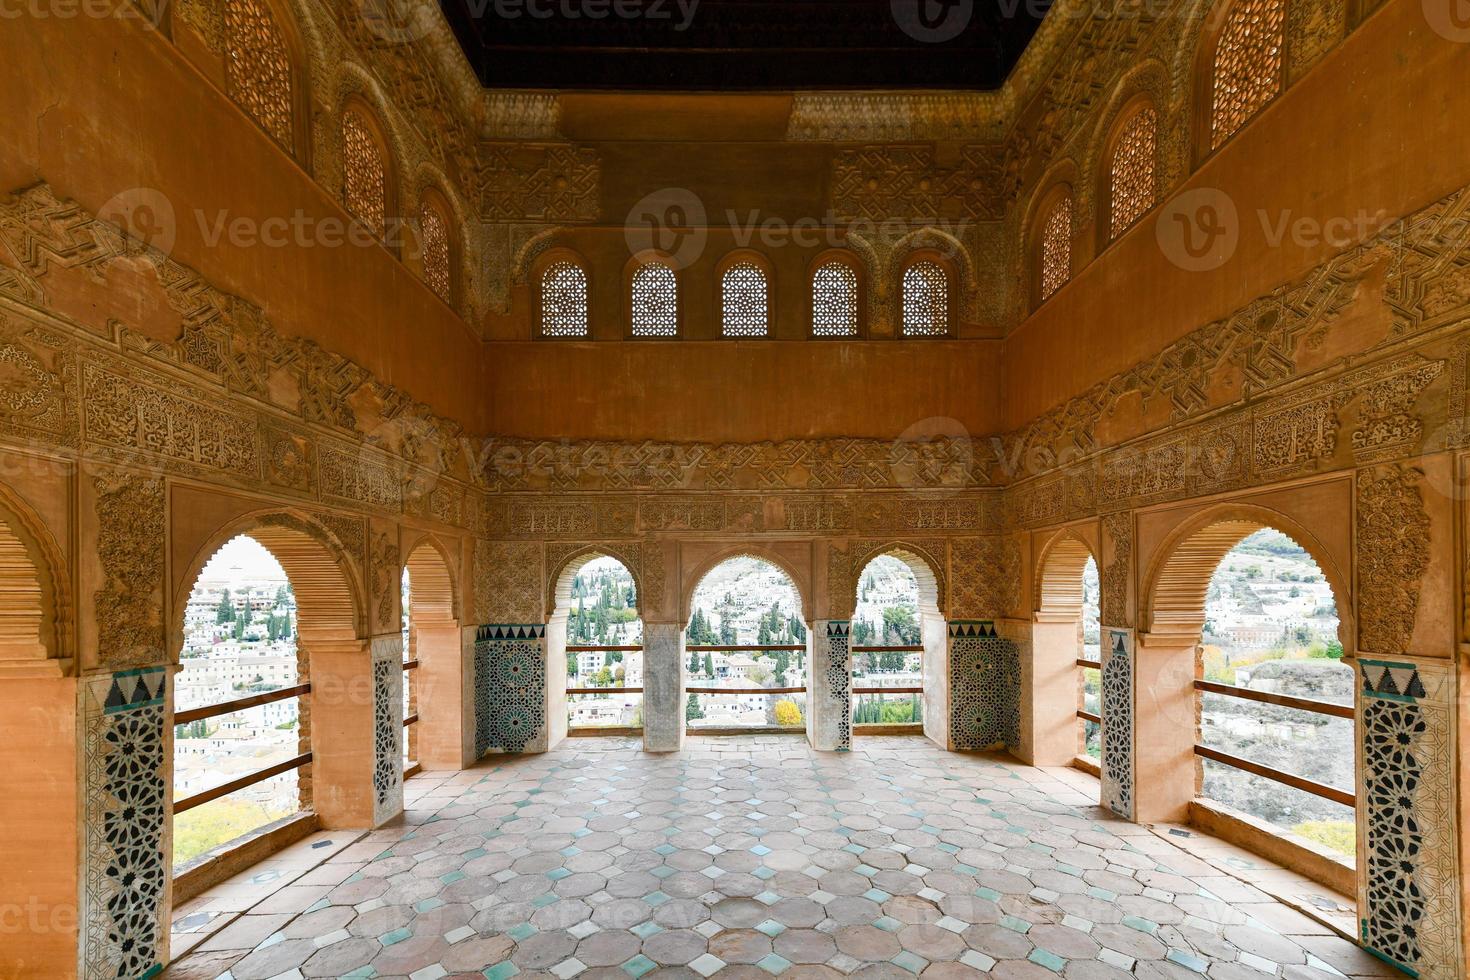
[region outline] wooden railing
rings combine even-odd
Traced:
[[[241,776],[188,797],[173,801],[173,813],[178,814],[308,764],[312,761],[312,753],[306,752],[252,773]],[[182,725],[234,713],[242,710],[309,694],[313,687],[309,682],[290,687],[207,706],[176,712],[173,719],[173,725]]]

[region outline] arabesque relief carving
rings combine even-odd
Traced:
[[[1398,465],[1362,470],[1358,475],[1356,552],[1359,629],[1358,648],[1378,655],[1400,655],[1410,653],[1420,594],[1420,584],[1429,564],[1430,522],[1425,508],[1421,484],[1422,472],[1412,467]]]
[[[98,665],[113,668],[151,665],[162,662],[164,651],[163,611],[166,526],[166,506],[163,481],[158,478],[122,470],[103,470],[92,475],[97,527],[96,551],[104,578],[101,587],[94,594]]]

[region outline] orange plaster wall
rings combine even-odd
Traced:
[[[538,341],[490,344],[496,377],[487,392],[499,434],[528,438],[611,439],[736,442],[825,437],[893,438],[918,421],[938,417],[956,418],[973,437],[993,433],[999,417],[998,342],[925,341],[903,342],[802,342],[756,341],[575,343]]]
[[[77,863],[69,857],[79,853],[80,807],[76,749],[78,682],[74,676],[50,679],[7,679],[5,683],[6,711],[0,714],[0,767],[5,773],[5,792],[0,795],[0,824],[6,831],[0,854],[7,888],[0,906],[0,977],[56,976],[53,965],[76,962],[79,887]]]
[[[8,79],[30,82],[0,85],[0,116],[8,121],[0,145],[0,193],[47,180],[59,197],[74,199],[94,213],[118,193],[137,187],[165,189],[175,211],[178,234],[172,256],[219,286],[260,305],[282,333],[308,336],[476,432],[490,427],[480,389],[482,346],[471,329],[380,246],[286,247],[208,245],[195,212],[202,209],[208,226],[220,210],[259,221],[273,217],[345,218],[345,212],[157,33],[136,19],[25,17],[0,30],[0,62]],[[157,325],[137,324],[136,308],[124,305],[114,314],[142,330]]]
[[[1470,129],[1458,122],[1470,117],[1470,50],[1431,31],[1418,0],[1393,0],[1198,170],[1175,194],[1198,188],[1223,188],[1238,205],[1241,233],[1237,252],[1220,270],[1188,273],[1172,264],[1160,249],[1154,226],[1167,206],[1155,209],[1018,328],[1006,342],[1006,428],[1017,428],[1087,387],[1150,357],[1188,331],[1231,313],[1273,287],[1307,272],[1342,248],[1288,237],[1273,248],[1256,210],[1264,210],[1271,229],[1284,213],[1319,221],[1360,215],[1394,220],[1470,183]]]

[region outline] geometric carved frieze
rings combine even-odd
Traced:
[[[158,664],[164,657],[163,601],[165,586],[166,505],[163,480],[121,470],[99,471],[92,476],[96,522],[96,552],[103,576],[102,585],[93,595],[97,636],[97,663],[112,667]]]

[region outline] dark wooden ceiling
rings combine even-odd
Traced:
[[[778,91],[810,89],[994,89],[1003,82],[1036,29],[1050,0],[696,0],[596,0],[439,0],[467,55],[486,87],[615,91]]]

